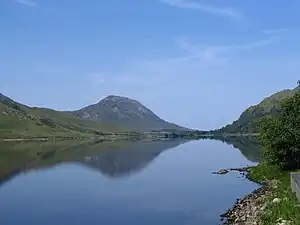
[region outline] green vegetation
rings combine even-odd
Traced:
[[[249,174],[249,179],[255,182],[262,183],[266,181],[273,181],[272,190],[272,194],[268,194],[264,200],[262,207],[265,207],[265,214],[262,216],[260,224],[265,225],[275,224],[279,224],[277,219],[281,218],[284,220],[291,222],[286,224],[300,225],[300,206],[299,202],[291,190],[290,183],[290,176],[288,171],[281,170],[278,166],[266,163],[262,163],[256,167],[252,168]],[[280,200],[278,203],[274,203],[273,201],[276,197]]]
[[[266,98],[258,104],[250,107],[244,111],[238,119],[231,124],[224,127],[218,130],[215,130],[216,133],[255,133],[259,132],[260,126],[260,121],[264,118],[268,116],[275,116],[280,114],[282,110],[281,107],[281,102],[288,98],[293,96],[297,91],[299,87],[294,88],[296,89],[291,90],[287,89],[274,94]]]
[[[3,99],[0,102],[0,138],[15,138],[38,137],[61,136],[81,136],[85,137],[88,136],[105,134],[109,133],[130,132],[128,129],[115,125],[98,122],[88,121],[82,120],[68,113],[43,108],[29,107],[18,103],[8,98]]]
[[[300,224],[300,211],[299,202],[296,198],[291,189],[290,176],[290,172],[300,168],[300,92],[296,91],[293,95],[280,102],[281,113],[274,116],[266,116],[261,122],[260,136],[259,137],[263,146],[263,154],[265,161],[256,167],[252,168],[249,174],[249,179],[259,183],[272,181],[275,184],[272,188],[272,194],[267,196],[266,197],[263,204],[266,206],[266,212],[262,218],[262,224],[277,224],[279,217],[291,223],[287,224]],[[280,199],[274,204],[274,198]]]
[[[138,102],[124,97],[110,96],[104,99],[97,104],[92,105],[77,111],[67,112],[57,111],[45,108],[29,107],[16,102],[0,93],[0,139],[19,138],[39,138],[56,136],[57,137],[79,137],[104,136],[115,135],[136,136],[145,137],[141,132],[148,130],[154,130],[150,136],[164,136],[168,138],[180,137],[175,133],[178,131],[182,132],[189,131],[189,129],[181,127],[175,124],[169,123],[161,119],[151,111]]]
[[[300,168],[300,92],[297,92],[294,96],[289,98],[282,102],[281,106],[282,112],[280,115],[267,117],[262,120],[261,126],[260,139],[264,147],[264,156],[267,161],[271,164],[278,165],[283,169],[296,169]]]

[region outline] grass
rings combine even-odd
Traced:
[[[281,218],[285,220],[290,222],[286,224],[300,225],[300,203],[292,192],[291,190],[290,177],[290,173],[287,171],[282,171],[275,165],[270,165],[266,163],[262,163],[257,166],[252,168],[249,174],[249,179],[253,181],[258,183],[262,183],[266,181],[274,181],[275,179],[277,185],[273,188],[272,195],[267,196],[264,203],[266,207],[266,211],[262,218],[262,225],[278,224],[278,219]],[[272,203],[274,198],[279,198],[281,201],[278,203]]]
[[[120,126],[92,121],[82,120],[66,112],[62,112],[44,108],[28,107],[14,102],[2,103],[0,101],[0,138],[13,138],[36,137],[63,136],[93,136],[105,133],[113,133],[126,132],[130,133],[130,130]],[[7,114],[6,112],[13,109],[13,113]]]

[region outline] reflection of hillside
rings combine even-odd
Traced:
[[[90,165],[90,166],[99,170],[107,176],[112,177],[118,177],[131,174],[131,173],[138,172],[146,166],[152,161],[160,154],[164,151],[168,149],[173,148],[183,143],[182,139],[181,141],[172,140],[170,141],[162,141],[146,142],[140,141],[135,143],[118,149],[114,149],[110,151],[104,151],[100,152],[96,155],[93,155],[95,160],[86,161],[83,163]]]
[[[261,147],[258,141],[253,138],[239,137],[226,137],[228,138],[223,138],[217,139],[231,145],[235,148],[239,150],[249,161],[254,162],[259,162],[262,160],[261,151]]]
[[[76,141],[70,142],[66,141],[64,142],[59,142],[55,144],[51,142],[40,142],[8,143],[1,143],[0,160],[0,185],[23,172],[32,169],[44,167],[51,166],[58,162],[54,160],[47,160],[55,155],[56,151],[63,151],[67,146],[71,147],[79,145],[81,143]]]
[[[147,142],[141,141],[131,142],[127,141],[105,142],[62,142],[53,144],[51,143],[35,143],[13,144],[5,144],[5,145],[0,153],[0,185],[22,172],[25,172],[32,169],[37,169],[54,166],[59,163],[68,162],[78,162],[98,170],[103,174],[110,177],[117,177],[139,171],[147,165],[162,152],[166,150],[177,146],[184,142],[183,140],[171,140],[169,141],[159,141]],[[94,160],[85,160],[90,156]]]

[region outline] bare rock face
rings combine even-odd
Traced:
[[[119,125],[123,125],[130,128],[141,131],[166,130],[189,130],[179,126],[165,121],[159,117],[149,109],[139,102],[135,100],[125,97],[110,95],[99,102],[76,111],[73,111],[72,114],[81,118],[81,119],[88,120],[99,121],[109,123],[114,123]]]

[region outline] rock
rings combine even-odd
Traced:
[[[222,169],[216,172],[213,172],[213,174],[221,174],[219,175],[227,174],[229,171],[225,169]]]
[[[263,206],[259,209],[262,211],[264,211],[266,208],[266,206]]]
[[[274,198],[272,201],[272,203],[277,203],[281,202],[281,199],[277,198]]]
[[[226,214],[226,218],[225,216],[227,223],[224,224],[241,225],[256,225],[260,224],[260,219],[263,214],[266,213],[267,203],[264,203],[265,199],[264,201],[265,196],[270,196],[271,191],[273,186],[270,182],[266,182],[262,187],[254,191],[250,194],[244,197],[243,199],[237,200],[233,208],[229,209]],[[281,220],[274,224],[278,225],[277,223],[281,223],[285,222]],[[287,221],[284,225],[288,225]],[[275,200],[276,203],[279,200]],[[229,221],[230,223],[227,222]]]
[[[241,217],[242,222],[243,221],[246,221],[246,216],[245,215]],[[247,213],[249,213],[248,211]]]

